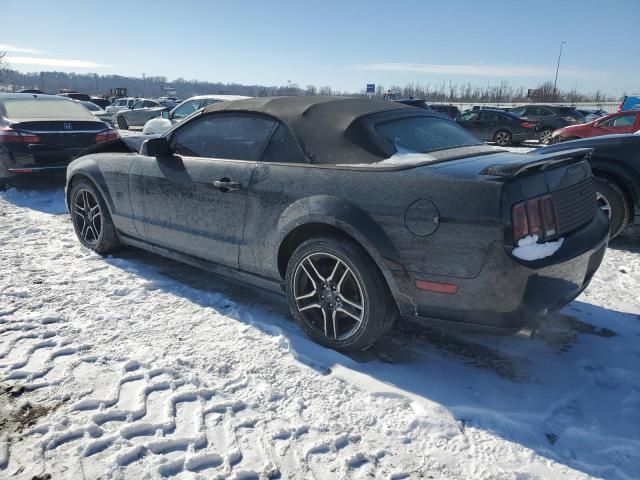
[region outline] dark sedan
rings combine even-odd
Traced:
[[[50,174],[57,171],[62,173],[74,157],[82,150],[97,143],[117,138],[117,132],[111,129],[80,104],[72,100],[58,96],[27,94],[0,94],[0,190],[6,188],[7,182],[14,177],[38,174]]]
[[[67,202],[80,243],[102,254],[124,245],[135,246],[287,294],[291,311],[311,338],[328,347],[348,351],[366,348],[379,339],[399,316],[437,325],[505,334],[520,330],[526,323],[566,304],[585,288],[602,261],[610,228],[605,214],[597,208],[593,180],[584,149],[541,156],[495,151],[440,114],[381,100],[302,96],[251,99],[214,104],[192,115],[163,136],[150,139],[125,138],[97,147],[71,164],[67,172]]]
[[[527,105],[514,108],[509,111],[525,119],[538,124],[539,133],[538,138],[541,143],[548,144],[552,142],[552,135],[555,130],[571,125],[581,124],[586,121],[585,117],[573,107],[569,106],[543,105]]]
[[[522,143],[523,141],[536,139],[537,135],[536,130],[536,123],[522,119],[514,114],[500,110],[481,109],[481,110],[466,112],[456,119],[456,122],[482,140],[490,141],[502,146]]]
[[[590,159],[591,168],[595,177],[598,202],[601,208],[609,215],[611,223],[611,237],[617,236],[628,223],[640,223],[640,135],[609,135],[565,142],[552,146],[537,150],[536,153],[545,154],[567,151],[584,147],[594,149]]]

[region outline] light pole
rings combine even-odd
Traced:
[[[144,73],[142,73],[143,83],[142,96],[145,97],[146,83],[146,74]]]
[[[554,83],[554,100],[557,100],[557,81],[559,69],[561,58],[563,47],[563,45],[567,43],[566,41],[562,41],[560,47],[560,49],[558,59],[557,66]]]

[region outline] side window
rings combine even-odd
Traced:
[[[212,114],[197,119],[178,129],[173,136],[171,142],[176,153],[182,155],[200,157],[257,161],[264,148],[266,142],[274,127],[276,122],[270,118],[251,115],[225,114]]]
[[[479,116],[479,120],[482,121],[497,121],[498,119],[498,114],[494,112],[481,112]]]
[[[215,99],[206,99],[203,105],[203,107],[213,104],[221,102],[221,100]]]
[[[630,115],[626,115],[620,116],[614,119],[613,126],[632,126],[635,122],[636,118],[636,114],[628,114]]]
[[[120,106],[125,106],[126,102],[125,100],[119,100],[115,102],[114,105],[115,106],[119,107]]]
[[[181,119],[191,114],[197,110],[201,100],[191,100],[177,107],[173,114],[173,119]]]
[[[462,115],[461,114],[460,120],[463,121],[472,121],[477,119],[478,115],[478,113],[476,112],[469,112]]]
[[[526,110],[526,107],[519,107],[512,110],[511,109],[512,113],[513,113],[518,116],[523,116]]]
[[[138,101],[134,103],[132,107],[134,109],[138,109],[143,107],[143,101]]]
[[[272,136],[270,141],[262,157],[262,162],[297,163],[309,163],[298,142],[294,137],[288,127],[280,123]]]

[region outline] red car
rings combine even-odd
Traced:
[[[554,131],[552,135],[552,142],[554,142],[605,135],[613,134],[634,133],[640,129],[640,111],[624,111],[608,115],[588,123],[568,126]]]

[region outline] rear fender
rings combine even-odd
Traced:
[[[398,263],[399,256],[396,249],[384,231],[365,211],[343,199],[327,195],[318,195],[300,199],[289,206],[283,211],[278,221],[276,231],[278,232],[273,251],[272,263],[277,269],[278,261],[278,250],[285,238],[298,227],[308,224],[316,223],[329,225],[339,229],[355,239],[369,254],[380,269],[387,280],[391,289],[394,290],[395,283],[387,271],[394,270],[403,270],[402,265]]]

